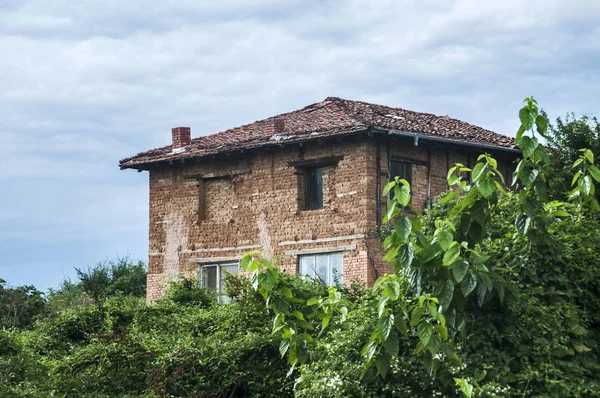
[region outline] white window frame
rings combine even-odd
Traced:
[[[236,271],[235,275],[239,273],[239,262],[225,262],[223,263],[207,264],[199,266],[199,270],[201,285],[204,288],[210,288],[205,284],[204,269],[212,267],[216,267],[217,272],[216,279],[216,287],[215,291],[220,294],[222,294],[222,268],[229,266],[236,266]]]
[[[328,280],[323,280],[320,278],[318,279],[328,286],[336,286],[336,276],[337,278],[337,282],[341,285],[343,285],[344,263],[344,256],[343,251],[335,252],[318,253],[310,254],[298,255],[298,270],[302,277],[307,278],[311,278],[315,279],[317,275],[317,257],[327,257],[327,270]],[[303,272],[303,267],[302,263],[304,258],[313,258],[313,270],[312,275]],[[341,265],[340,263],[341,272],[334,276],[334,270],[332,264],[332,257],[336,255],[340,255]]]

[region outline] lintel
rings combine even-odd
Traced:
[[[286,255],[301,255],[318,254],[331,253],[347,251],[356,250],[356,244],[352,244],[352,245],[332,247],[318,248],[311,249],[291,250],[283,252]]]
[[[405,157],[400,157],[391,155],[391,161],[402,162],[409,163],[422,166],[427,166],[427,162],[423,160]]]
[[[197,179],[210,179],[219,178],[230,177],[238,175],[251,173],[252,170],[249,168],[245,169],[240,169],[220,172],[208,173],[197,175],[192,176],[192,178]]]
[[[232,257],[223,257],[201,258],[193,258],[189,259],[190,264],[191,263],[208,264],[215,264],[231,262],[238,262],[241,260],[241,256],[236,256]]]
[[[305,159],[289,162],[287,166],[294,167],[315,167],[336,165],[339,161],[343,160],[344,156],[331,156],[327,157],[324,157],[312,159]]]

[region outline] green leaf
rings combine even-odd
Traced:
[[[458,192],[454,191],[449,191],[437,202],[440,204],[444,204],[451,201],[458,196]]]
[[[526,130],[524,126],[522,125],[521,125],[518,130],[515,137],[517,141],[520,139]]]
[[[468,398],[472,398],[473,394],[473,386],[466,380],[457,378],[453,378],[456,384],[460,389],[463,394]]]
[[[391,181],[385,186],[383,192],[383,196],[389,195],[387,194],[396,186],[396,182],[395,181]]]
[[[600,183],[600,169],[593,165],[591,165],[588,169],[589,172],[592,177],[596,182]]]
[[[400,295],[400,284],[398,281],[394,280],[389,280],[386,285],[385,289],[383,293],[386,296],[391,300],[394,301],[398,299]]]
[[[548,122],[547,118],[542,115],[538,115],[536,119],[537,132],[545,138],[548,138],[546,134],[548,129]]]
[[[384,350],[394,357],[398,355],[399,349],[399,337],[397,333],[397,332],[392,331],[389,335],[387,339],[383,342],[383,346]]]
[[[283,358],[287,352],[289,348],[290,342],[290,340],[285,339],[283,340],[282,340],[279,347],[279,351],[281,355],[281,358]]]
[[[249,268],[249,266],[253,259],[251,254],[246,254],[242,257],[241,264],[241,269],[245,271],[250,271]]]
[[[388,204],[388,210],[384,218],[383,223],[388,222],[394,218],[399,212],[400,211],[397,206],[397,202],[395,201],[389,201]]]
[[[403,216],[401,217],[397,217],[394,222],[394,229],[396,234],[404,241],[405,241],[409,238],[412,227],[412,223],[409,217]]]
[[[520,214],[516,217],[515,222],[515,226],[518,232],[521,236],[525,236],[526,235],[530,225],[531,219],[531,218],[524,214]]]
[[[448,279],[444,284],[440,293],[439,297],[439,302],[443,309],[445,310],[449,308],[450,304],[452,301],[454,293],[454,284],[452,280]]]
[[[466,297],[474,290],[477,285],[477,281],[476,277],[472,274],[471,275],[470,273],[466,275],[461,284],[461,291],[464,297]]]
[[[439,324],[435,326],[436,333],[437,332],[443,340],[447,340],[448,338],[448,330],[444,325],[440,324]]]
[[[390,367],[390,363],[389,358],[386,357],[382,355],[379,355],[376,359],[375,361],[377,369],[382,378],[386,377],[389,371]]]
[[[365,358],[366,358],[367,362],[371,360],[375,353],[377,348],[377,343],[375,339],[374,341],[372,341],[364,347],[361,353]]]
[[[485,300],[485,295],[486,297],[487,290],[486,286],[482,283],[479,283],[477,289],[477,300],[479,307],[482,307]]]
[[[445,253],[442,261],[444,266],[450,266],[453,262],[457,260],[460,255],[460,247],[459,245],[455,245],[451,247]]]
[[[488,198],[494,193],[496,189],[496,184],[495,186],[494,180],[488,177],[477,181],[476,186],[479,190],[483,196],[483,197],[487,199]]]
[[[383,314],[385,309],[386,309],[386,305],[388,301],[388,298],[384,296],[379,298],[377,309],[378,313],[378,317],[381,318]]]
[[[319,300],[318,299],[313,297],[308,300],[307,299],[306,305],[309,306],[317,305],[319,302]]]
[[[387,252],[383,258],[384,261],[389,262],[393,262],[397,256],[398,254],[398,250],[401,248],[397,246]]]
[[[322,319],[321,328],[321,329],[325,329],[329,323],[331,319],[330,317],[326,316]]]
[[[414,249],[412,243],[408,242],[410,243],[405,243],[400,246],[398,252],[398,256],[400,263],[403,267],[407,268],[411,265],[414,258]]]
[[[452,264],[452,269],[454,277],[456,281],[456,283],[460,283],[464,278],[468,269],[469,265],[468,262],[467,262],[463,260],[459,260],[461,261],[457,261]]]
[[[447,251],[454,239],[453,235],[451,232],[447,231],[441,231],[437,236],[437,240],[441,248],[445,251]]]
[[[418,325],[417,330],[418,335],[420,342],[424,345],[422,346],[427,346],[430,340],[433,333],[433,328],[431,324],[427,322],[423,322]]]
[[[581,191],[585,196],[590,195],[592,184],[591,176],[587,175],[580,180],[580,187]]]
[[[421,291],[421,287],[422,275],[421,269],[415,268],[410,271],[409,276],[409,282],[411,286],[411,287],[417,296],[420,295]]]
[[[524,157],[528,158],[531,157],[537,148],[539,144],[537,138],[533,137],[526,136],[522,136],[517,143],[521,150],[522,150]]]
[[[523,183],[526,187],[528,187],[533,184],[533,183],[536,179],[539,173],[539,170],[528,166],[525,166],[521,172],[520,177]]]
[[[402,185],[404,186],[395,189],[395,198],[401,206],[407,206],[410,201],[410,189],[406,186]]]
[[[298,319],[299,320],[304,320],[304,315],[299,311],[296,310],[292,312],[292,315]]]
[[[284,297],[289,298],[293,298],[293,296],[292,292],[289,288],[284,286],[284,287],[281,288],[281,292]]]
[[[415,307],[412,312],[411,314],[410,321],[410,326],[416,326],[420,321],[421,316],[422,316],[425,311],[425,307]]]
[[[482,174],[487,167],[487,164],[483,163],[477,163],[473,169],[472,176],[472,181],[475,182],[479,179]]]
[[[401,316],[396,316],[394,322],[395,327],[404,335],[406,336],[408,335],[408,331],[406,323],[403,317]]]
[[[392,327],[394,324],[394,315],[390,314],[379,319],[378,324],[379,330],[384,341],[385,340],[386,340],[390,334],[391,329],[392,331]]]
[[[594,164],[594,156],[591,150],[590,149],[586,149],[583,151],[584,155],[584,156],[590,164]]]
[[[581,174],[580,170],[579,172],[578,170],[573,177],[572,181],[571,186],[574,186]]]
[[[533,126],[533,119],[530,111],[528,108],[524,107],[519,112],[519,117],[523,127],[525,131],[530,130]]]

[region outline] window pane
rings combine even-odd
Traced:
[[[330,285],[331,282],[329,278],[329,255],[317,255],[316,258],[316,267],[317,273],[316,277],[324,283]]]
[[[307,208],[308,210],[319,209],[323,207],[322,175],[322,168],[312,168],[306,170],[306,196]]]
[[[315,274],[315,266],[314,262],[315,258],[314,256],[304,256],[300,257],[300,272],[302,275],[306,275],[312,278],[314,278]]]
[[[408,165],[407,163],[399,162],[392,161],[390,167],[390,179],[391,181],[395,179],[395,177],[399,177],[399,178],[408,180]]]
[[[331,267],[332,281],[332,285],[337,285],[335,284],[343,285],[343,253],[335,253],[330,256]]]
[[[224,264],[226,265],[221,265],[221,273],[219,283],[219,292],[222,292],[224,287],[224,282],[228,275],[231,274],[237,274],[238,272],[238,265],[236,264]]]
[[[217,266],[206,266],[201,268],[202,276],[202,286],[206,288],[215,289],[216,291],[217,285]]]

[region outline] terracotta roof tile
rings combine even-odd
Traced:
[[[506,148],[517,148],[514,139],[450,117],[417,112],[359,101],[347,100],[335,97],[329,97],[322,101],[298,110],[255,122],[218,133],[193,139],[191,143],[181,151],[173,152],[171,146],[146,151],[120,161],[120,168],[135,168],[154,163],[168,160],[201,157],[242,149],[247,149],[280,144],[284,142],[295,142],[306,141],[326,136],[352,134],[373,128],[383,130],[394,130],[453,140],[466,144],[484,144]],[[271,126],[274,118],[283,119],[284,124],[283,133],[274,135]]]

